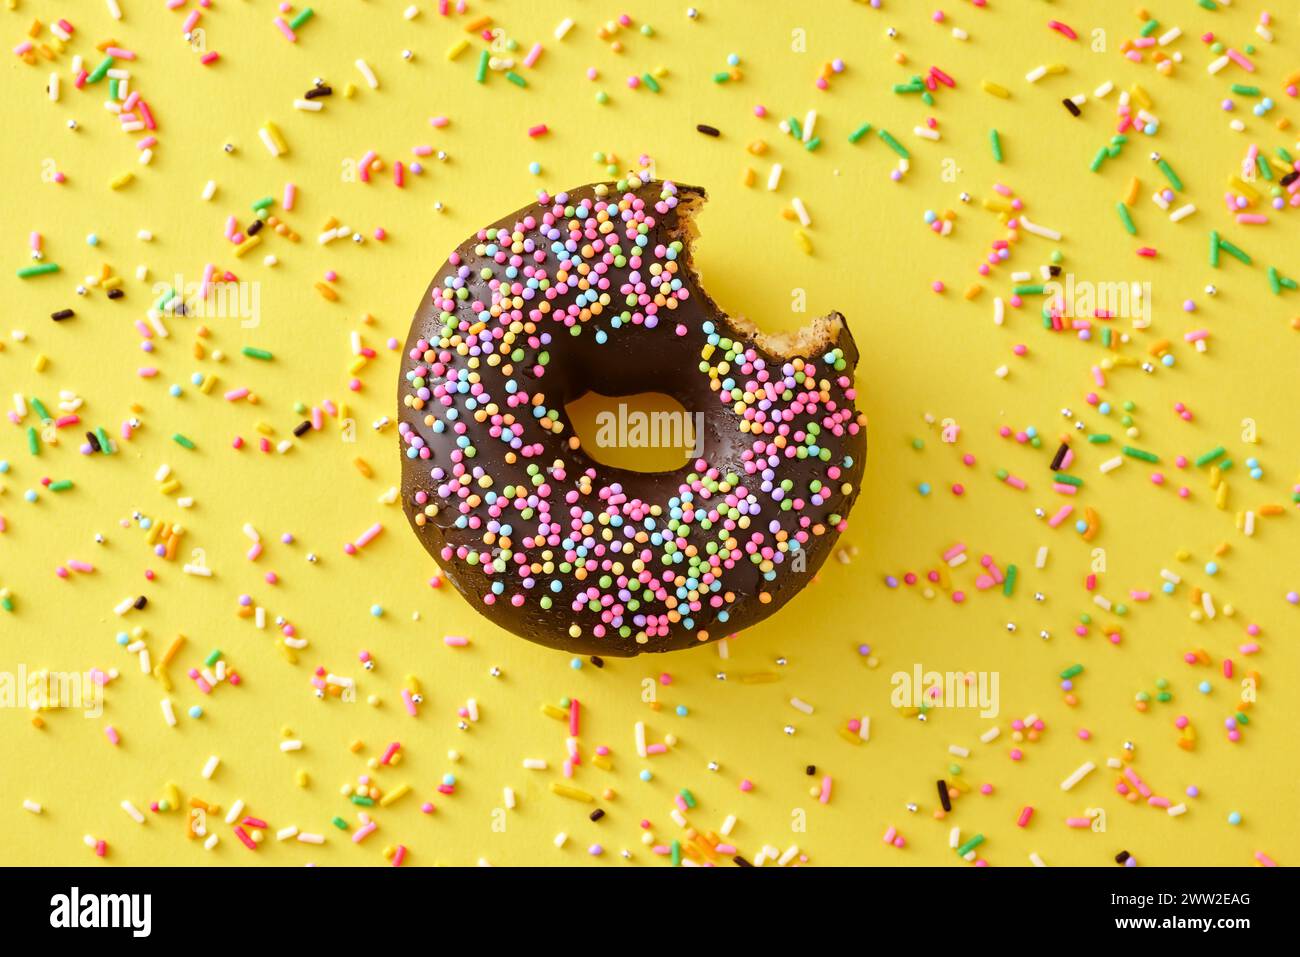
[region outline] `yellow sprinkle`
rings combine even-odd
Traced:
[[[807,255],[813,255],[813,245],[810,239],[804,231],[800,229],[795,231],[795,238],[801,249]]]
[[[756,180],[756,174],[753,169],[746,167],[742,174],[742,185],[748,187],[752,187]]]
[[[973,283],[964,291],[964,298],[969,301],[978,297],[982,292],[983,286],[978,283]]]
[[[388,807],[410,792],[410,785],[403,783],[392,791],[386,794],[379,802],[382,807]]]
[[[247,237],[234,250],[234,257],[241,258],[245,253],[261,244],[262,239],[260,234]]]
[[[981,86],[984,91],[992,95],[1005,99],[1010,98],[1010,93],[1008,89],[992,81],[986,79],[981,81]]]
[[[1045,69],[1047,74],[1054,75],[1059,75],[1065,73],[1067,69],[1065,65],[1057,63],[1047,65]]]
[[[272,138],[281,153],[288,153],[288,145],[278,127],[271,121],[264,122],[264,128]]]
[[[457,58],[470,47],[470,42],[466,39],[462,38],[455,43],[447,50],[446,57],[449,61]]]
[[[169,495],[180,489],[181,485],[178,479],[172,478],[160,485],[159,490],[161,493]]]
[[[779,680],[779,674],[772,672],[755,672],[741,675],[740,680],[741,684],[752,684],[771,683]]]
[[[557,795],[580,801],[587,803],[594,803],[595,799],[593,795],[574,787],[558,782],[551,782],[550,787],[551,791]]]
[[[39,372],[44,371],[48,364],[48,359],[46,355],[42,353],[37,355],[34,361],[33,366],[34,371]]]
[[[1133,207],[1137,201],[1141,183],[1137,177],[1131,177],[1123,199],[1124,203],[1129,207]]]
[[[134,179],[134,174],[128,170],[110,181],[110,187],[114,190],[119,190],[130,184]]]
[[[552,704],[547,703],[543,705],[541,709],[544,714],[554,719],[567,721],[569,716],[568,712]]]
[[[1152,104],[1151,98],[1141,86],[1135,83],[1131,86],[1130,91],[1132,98],[1144,109],[1149,109]]]

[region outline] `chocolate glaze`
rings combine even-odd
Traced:
[[[403,505],[414,531],[448,578],[480,612],[502,627],[529,640],[573,653],[625,656],[691,647],[738,632],[777,611],[811,579],[828,555],[859,492],[866,451],[866,416],[855,412],[839,437],[824,431],[817,444],[830,450],[830,460],[780,458],[775,477],[795,483],[787,499],[807,492],[810,481],[822,480],[830,491],[823,503],[785,510],[759,487],[763,476],[746,473],[745,455],[757,438],[738,429],[740,417],[700,369],[710,322],[718,335],[752,347],[776,371],[799,355],[745,323],[739,325],[721,312],[700,285],[689,260],[693,213],[706,196],[702,189],[633,179],[621,190],[614,184],[592,184],[520,209],[486,229],[491,243],[499,230],[524,230],[547,255],[540,267],[554,280],[558,263],[550,240],[523,226],[526,215],[538,220],[558,202],[570,208],[584,200],[618,203],[630,189],[655,218],[646,250],[681,240],[677,275],[690,297],[658,311],[656,328],[625,322],[617,329],[610,320],[629,308],[620,292],[632,267],[607,264],[609,305],[582,323],[575,337],[556,316],[575,299],[574,288],[550,301],[556,312],[537,318],[534,337],[550,332],[549,361],[540,377],[534,375],[541,343],[522,334],[514,344],[527,354],[520,362],[503,355],[495,368],[479,362],[480,383],[501,411],[517,414],[525,447],[539,442],[543,453],[507,462],[508,445],[488,434],[490,422],[476,422],[460,395],[454,402],[477,454],[463,464],[483,470],[493,483],[482,494],[520,484],[533,489],[526,467],[562,464],[564,479],[549,471],[551,519],[562,539],[574,534],[566,494],[576,490],[583,471],[594,470],[590,493],[579,497],[578,506],[599,515],[605,507],[597,492],[617,482],[628,500],[664,506],[655,528],[664,530],[670,499],[687,489],[697,461],[670,472],[644,473],[601,465],[569,441],[574,434],[564,414],[565,405],[590,391],[613,397],[652,391],[672,395],[689,413],[704,412],[703,458],[709,468],[739,476],[739,485],[754,496],[748,527],[731,532],[741,548],[756,531],[772,546],[771,521],[793,535],[805,519],[802,572],[788,551],[770,581],[748,555],[738,549],[732,567],[719,570],[720,591],[699,591],[699,609],[689,609],[689,592],[676,606],[678,619],[647,629],[634,624],[636,614],[666,615],[671,609],[660,599],[642,600],[639,612],[618,599],[617,574],[605,566],[579,582],[573,571],[536,574],[530,590],[514,559],[492,576],[455,554],[458,548],[499,556],[503,549],[484,545],[484,528],[456,528],[460,515],[490,521],[486,503],[468,509],[446,484],[430,477],[430,469],[452,470],[457,443],[451,429],[436,433],[425,417],[445,418],[447,406],[434,399],[412,409],[410,374],[443,359],[443,377],[427,376],[423,384],[433,389],[467,366],[469,357],[447,345],[440,292],[463,266],[469,297],[455,301],[455,322],[485,317],[490,330],[497,321],[470,311],[474,300],[491,305],[496,294],[479,270],[487,266],[500,279],[506,267],[475,250],[485,242],[480,232],[464,241],[428,286],[409,331],[398,391]],[[853,409],[852,378],[859,352],[842,316],[835,312],[793,345],[806,346],[835,409]],[[610,527],[592,523],[597,546],[606,546],[601,562],[622,561],[635,599],[644,591],[629,563],[647,548],[654,552],[646,567],[653,574],[688,572],[688,564],[662,565],[663,548],[637,542],[635,555],[615,555],[598,536]],[[601,592],[615,595],[626,634],[586,605],[574,611],[574,597],[609,573],[617,580]],[[506,381],[512,377],[522,392],[544,394],[544,407],[565,426],[558,436],[538,425],[527,408],[505,409]],[[534,563],[545,549],[520,540],[537,532],[537,522],[511,509],[499,519],[512,525],[511,558],[522,551]],[[720,522],[705,530],[698,520],[724,496],[715,491],[707,500],[696,491],[696,518],[686,538],[701,553],[718,538]],[[822,418],[826,407],[795,418],[793,430]],[[843,365],[837,372],[821,359],[832,349],[841,349]],[[428,448],[427,458],[408,457],[413,439]],[[614,542],[642,524],[628,517]],[[677,208],[663,207],[665,190],[676,190]],[[504,593],[487,605],[494,581],[504,585]],[[646,251],[639,277],[645,283],[651,255]],[[556,566],[564,559],[565,545],[552,547]],[[733,368],[740,389],[753,377]],[[620,221],[612,233],[630,250]],[[571,214],[557,217],[566,238]],[[677,584],[663,582],[668,596],[677,595]],[[549,610],[539,604],[544,595],[553,599]],[[837,526],[826,521],[832,513],[842,517]],[[721,350],[715,349],[709,364],[719,362]],[[525,303],[523,319],[537,302]],[[838,479],[827,476],[838,465]]]

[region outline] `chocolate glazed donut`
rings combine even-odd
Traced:
[[[573,653],[624,656],[694,647],[750,627],[779,609],[811,579],[832,549],[859,491],[866,451],[866,419],[854,408],[857,349],[842,315],[833,314],[792,335],[765,335],[749,322],[725,316],[705,292],[690,263],[694,213],[705,199],[704,190],[632,176],[625,182],[588,185],[532,204],[473,235],[454,252],[429,287],[412,322],[398,387],[403,507],[416,533],[451,582],[490,620],[525,639]],[[566,418],[565,405],[590,391],[613,397],[651,391],[669,394],[703,427],[699,456],[673,472],[644,473],[600,465],[584,451]]]

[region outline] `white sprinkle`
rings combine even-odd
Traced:
[[[1207,71],[1212,74],[1216,74],[1222,70],[1231,61],[1227,55],[1223,55],[1211,62],[1207,67]]]
[[[32,813],[38,815],[42,813],[42,806],[40,803],[27,799],[23,801],[23,808]]]
[[[292,739],[281,742],[280,746],[280,750],[284,753],[301,750],[303,748],[303,744],[302,740]]]
[[[1187,811],[1187,807],[1185,803],[1180,803],[1176,805],[1173,805],[1166,809],[1169,816],[1175,817],[1180,816]]]
[[[955,849],[960,846],[960,828],[955,826],[950,830],[949,839],[949,847]]]
[[[281,829],[276,832],[276,838],[280,841],[285,841],[298,835],[298,831],[297,827],[292,825]]]
[[[301,843],[315,844],[320,845],[324,843],[324,838],[322,835],[305,832],[301,832],[296,837],[297,841]]]
[[[264,128],[259,128],[258,133],[259,137],[272,157],[279,157],[281,152],[278,146],[268,130]]]
[[[941,138],[939,131],[925,126],[916,126],[914,129],[914,134],[931,141],[939,141]]]
[[[356,67],[365,79],[371,89],[378,89],[379,85],[377,78],[370,66],[362,59],[358,59],[355,63]]]
[[[188,563],[183,566],[183,572],[190,575],[202,577],[212,577],[212,570],[206,566],[194,565]]]
[[[780,182],[782,171],[782,166],[778,163],[774,163],[771,168],[768,180],[767,187],[768,191],[775,191],[778,187]]]
[[[1181,28],[1175,26],[1163,34],[1158,39],[1159,46],[1165,46],[1177,39],[1182,35]]]
[[[970,753],[969,749],[958,745],[949,745],[948,752],[953,755],[962,758],[968,758]]]
[[[1211,619],[1215,618],[1217,614],[1212,596],[1209,592],[1202,592],[1202,603],[1206,616]]]
[[[724,820],[722,825],[719,830],[720,834],[725,837],[730,835],[737,821],[735,814],[729,814]]]
[[[243,811],[245,804],[242,799],[236,799],[227,814],[225,821],[228,824],[234,824],[239,818]]]
[[[122,21],[122,12],[116,0],[106,0],[106,4],[110,15],[114,20]]]
[[[1060,783],[1061,790],[1065,791],[1069,791],[1085,777],[1095,769],[1095,765],[1091,761],[1087,761]]]
[[[1101,595],[1094,595],[1093,602],[1104,610],[1110,611],[1112,607],[1110,600]]]
[[[636,752],[638,756],[643,758],[647,757],[646,736],[644,722],[638,721],[634,726]]]
[[[175,727],[177,722],[172,701],[168,698],[164,698],[160,703],[164,718],[168,726]]]
[[[1115,470],[1124,464],[1123,455],[1104,461],[1099,467],[1099,471],[1104,474]]]
[[[125,812],[138,824],[145,824],[145,817],[133,803],[128,800],[123,800],[120,805]]]
[[[797,845],[791,845],[781,856],[778,860],[778,865],[784,866],[796,857],[799,853],[799,849]]]
[[[1036,553],[1035,566],[1038,570],[1045,568],[1049,554],[1049,546],[1041,546]]]
[[[219,842],[219,835],[214,832],[204,842],[204,848],[209,851],[216,847]]]
[[[1005,305],[1002,297],[995,297],[993,301],[994,309],[994,324],[1000,326],[1004,324],[1005,314]]]
[[[215,181],[209,180],[205,185],[201,195],[202,201],[211,201],[213,198],[217,190],[217,185]]]
[[[860,718],[859,738],[865,742],[870,740],[870,717],[865,715]]]
[[[802,200],[798,197],[793,197],[791,204],[801,224],[805,227],[811,226],[811,219]]]
[[[553,841],[555,848],[563,848],[567,842],[569,836],[564,832],[558,832]]]
[[[1062,239],[1062,234],[1058,231],[1046,227],[1040,226],[1032,222],[1026,217],[1022,215],[1019,218],[1020,225],[1028,232],[1034,235],[1054,241],[1058,241]]]
[[[807,111],[802,131],[802,143],[808,143],[813,137],[813,129],[816,123],[817,117],[817,111],[815,109]]]
[[[814,712],[813,706],[794,696],[790,701],[791,706],[797,710],[805,714],[810,715]]]
[[[1196,212],[1196,205],[1188,203],[1171,213],[1169,217],[1171,221],[1178,222]]]
[[[1026,80],[1031,83],[1034,83],[1046,75],[1047,69],[1045,65],[1040,65],[1029,72],[1026,76]]]
[[[574,25],[573,18],[564,18],[555,29],[554,35],[557,40],[563,40]]]
[[[1114,87],[1113,82],[1108,80],[1103,83],[1094,90],[1094,97],[1100,99],[1106,97],[1113,91]]]
[[[305,111],[320,112],[323,108],[324,103],[320,100],[296,99],[293,102],[293,106],[300,111]]]
[[[60,89],[59,75],[56,73],[51,73],[49,77],[48,86],[49,99],[55,102],[59,101]]]
[[[218,767],[220,762],[218,756],[212,755],[205,764],[200,775],[205,779],[211,779]]]
[[[980,740],[983,743],[989,743],[997,739],[1000,735],[1000,727],[996,726],[995,725],[981,735]]]
[[[1047,866],[1037,852],[1031,852],[1029,859],[1035,867],[1045,867]]]
[[[506,809],[514,809],[516,805],[515,793],[513,788],[507,786],[503,790],[503,799]]]
[[[527,758],[523,760],[522,764],[525,769],[536,770],[546,770],[548,766],[547,762],[543,759]]]

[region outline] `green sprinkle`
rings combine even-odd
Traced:
[[[642,80],[647,87],[653,92],[656,93],[660,92],[661,88],[658,82],[649,72],[642,74]]]
[[[345,831],[348,830],[348,825],[345,819],[336,815],[331,822],[338,828]]]
[[[1108,326],[1104,326],[1101,331],[1101,341],[1103,346],[1107,348],[1111,347],[1112,337],[1112,329]]]
[[[48,410],[44,405],[39,398],[33,396],[29,399],[29,403],[37,412],[40,418],[44,422],[49,422],[53,419]]]
[[[728,82],[731,78],[731,74],[725,70],[714,74],[713,79],[714,82],[720,84]]]
[[[1112,440],[1112,436],[1109,434],[1098,433],[1100,434],[1093,434],[1088,436],[1088,442],[1092,444],[1109,444]]]
[[[73,487],[73,481],[65,479],[52,482],[48,487],[51,492],[60,492],[72,489]]]
[[[1251,265],[1253,262],[1252,258],[1245,252],[1226,239],[1219,238],[1218,243],[1220,247],[1246,265]]]
[[[1108,147],[1102,146],[1096,154],[1090,166],[1090,172],[1098,172],[1102,164],[1110,155]]]
[[[363,806],[373,806],[375,802],[371,797],[355,794],[350,796],[350,800],[353,804]]]
[[[1273,177],[1271,166],[1262,154],[1256,155],[1256,163],[1263,178],[1268,181],[1272,181]]]
[[[221,658],[222,654],[221,649],[214,649],[207,657],[204,662],[206,667],[212,667]]]
[[[1076,664],[1067,668],[1060,673],[1060,678],[1064,680],[1071,679],[1084,671],[1084,666],[1081,664]]]
[[[822,143],[820,136],[815,136],[803,145],[805,149],[810,152],[815,151]]]
[[[1070,485],[1077,488],[1083,486],[1083,480],[1073,475],[1065,473],[1058,472],[1054,474],[1054,481],[1064,484]]]
[[[191,440],[181,433],[175,433],[172,437],[175,442],[185,448],[193,451],[196,447],[192,440]]]
[[[849,135],[849,142],[855,144],[872,129],[872,124],[868,122],[864,122]]]
[[[14,608],[14,604],[11,596],[7,590],[0,591],[0,607],[9,612],[12,612]]]
[[[1154,464],[1159,462],[1159,456],[1153,453],[1133,447],[1125,445],[1122,449],[1123,454],[1129,457],[1139,459]]]
[[[313,8],[307,7],[302,10],[299,14],[290,21],[289,25],[291,29],[296,30],[313,17],[314,13]]]
[[[696,807],[696,801],[692,793],[687,789],[684,788],[679,792],[688,807],[692,809]]]
[[[99,443],[101,452],[105,454],[112,454],[112,450],[111,441],[102,427],[96,427],[94,431]]]
[[[274,202],[273,197],[267,196],[253,203],[251,207],[254,211],[259,211],[270,207]]]
[[[42,275],[51,274],[59,272],[60,266],[55,263],[40,263],[40,264],[24,267],[17,270],[17,274],[18,278],[24,279]]]
[[[906,148],[900,143],[886,130],[880,128],[877,135],[900,156],[905,159],[909,159],[910,155]]]
[[[505,74],[508,81],[522,88],[527,88],[527,81],[523,76],[513,71],[509,71]],[[646,85],[651,85],[651,89],[657,92],[658,88],[657,84],[652,85],[649,81]]]
[[[1157,162],[1158,167],[1162,172],[1175,190],[1180,192],[1184,190],[1183,184],[1168,162],[1163,157]]]
[[[1000,134],[996,128],[990,130],[989,136],[992,154],[996,162],[1003,163],[1003,152],[1000,139]]]
[[[1122,223],[1127,232],[1131,235],[1137,235],[1137,229],[1132,219],[1126,204],[1120,201],[1117,205],[1117,209]]]
[[[1009,564],[1006,571],[1005,579],[1003,585],[1003,595],[1009,598],[1013,593],[1018,574],[1018,567],[1014,564]]]
[[[269,351],[248,346],[242,349],[242,354],[250,358],[268,361],[273,358],[273,354]]]
[[[30,454],[34,456],[39,456],[41,449],[39,435],[35,427],[29,426],[27,432],[28,446]]]
[[[1217,11],[1218,7],[1214,0],[1197,0],[1199,6],[1210,11]]]
[[[1224,458],[1218,465],[1220,472],[1225,472],[1231,469],[1234,463],[1233,460]]]
[[[786,121],[789,132],[796,140],[802,140],[802,128],[797,118],[791,116]]]
[[[1219,267],[1220,260],[1219,253],[1221,247],[1219,235],[1217,231],[1211,231],[1210,237],[1209,258],[1210,265],[1215,268]]]
[[[1159,25],[1158,21],[1154,19],[1149,19],[1143,26],[1140,32],[1141,37],[1148,37],[1158,29]]]
[[[1233,83],[1230,88],[1233,93],[1244,96],[1259,97],[1261,92],[1258,87],[1237,83]]]
[[[674,840],[671,845],[671,860],[672,866],[676,867],[681,865],[681,846],[679,840]]]
[[[477,66],[475,79],[477,83],[483,84],[486,80],[490,55],[488,49],[481,50],[479,61]]]
[[[986,838],[981,834],[977,834],[956,849],[958,856],[963,857],[970,853],[984,842]]]
[[[1194,463],[1198,468],[1210,464],[1221,457],[1226,453],[1226,449],[1222,446],[1218,446],[1195,459]]]
[[[96,83],[103,79],[114,62],[113,57],[107,56],[104,60],[99,63],[94,70],[88,76],[86,82],[90,84]]]
[[[1018,296],[1031,295],[1041,295],[1045,294],[1045,285],[1041,284],[1028,284],[1024,285],[1018,285],[1013,288],[1013,294]]]
[[[1268,278],[1273,294],[1277,295],[1281,294],[1282,290],[1278,272],[1275,267],[1269,266],[1267,272]]]
[[[118,80],[115,78],[110,78],[109,83],[109,101],[115,101],[118,99]]]

